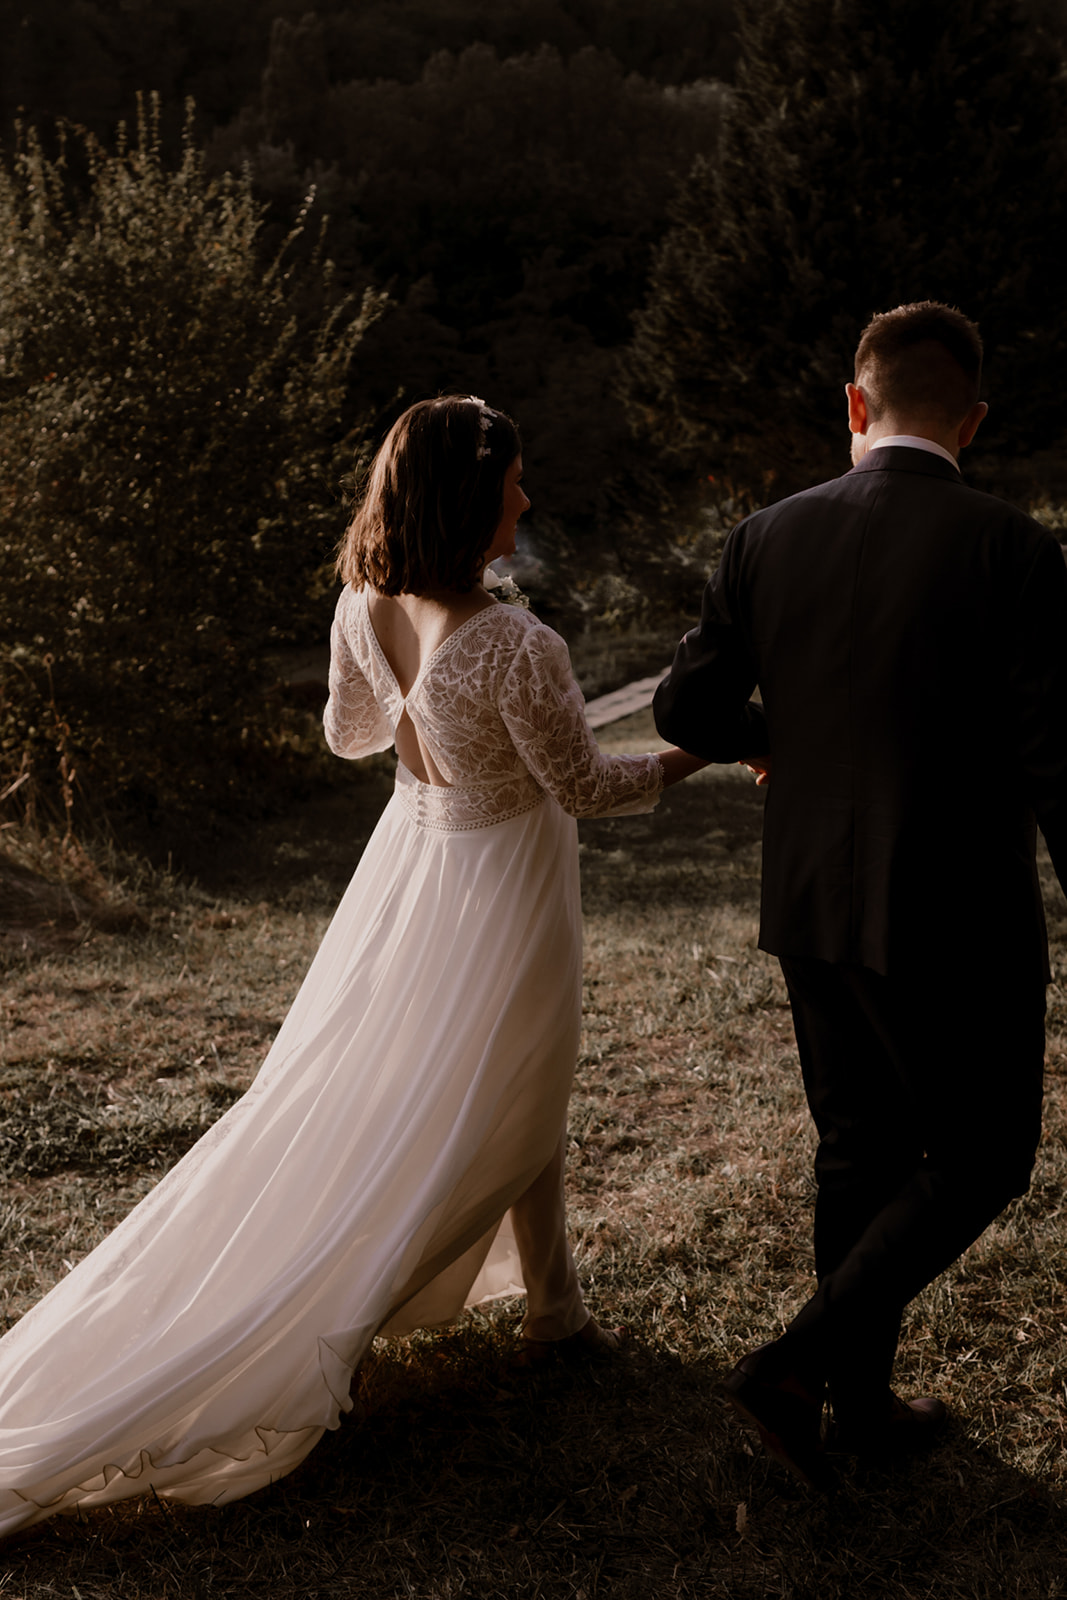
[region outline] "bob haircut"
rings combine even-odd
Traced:
[[[874,316],[862,333],[855,357],[855,382],[864,388],[873,422],[886,416],[940,419],[953,424],[963,418],[979,399],[983,349],[978,327],[957,309],[936,301],[907,304]]]
[[[373,460],[359,504],[339,548],[337,568],[342,580],[358,588],[366,585],[385,595],[470,590],[479,579],[502,514],[506,472],[522,449],[518,431],[512,419],[471,396],[450,395],[413,404],[393,425]]]

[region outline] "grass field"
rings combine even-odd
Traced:
[[[1067,1415],[1067,1000],[1067,912],[1056,888],[1049,893],[1057,981],[1051,992],[1046,1134],[1032,1190],[909,1312],[897,1375],[902,1392],[937,1392],[955,1411],[945,1444],[896,1473],[847,1468],[833,1498],[810,1498],[753,1450],[715,1392],[715,1379],[749,1345],[775,1333],[810,1290],[811,1141],[778,968],[755,948],[761,794],[735,770],[713,769],[668,795],[654,816],[582,824],[586,941],[585,1026],[571,1121],[570,1208],[579,1265],[597,1315],[631,1330],[629,1355],[614,1364],[521,1377],[510,1364],[519,1308],[501,1304],[447,1331],[377,1346],[362,1375],[363,1419],[347,1421],[280,1485],[224,1509],[185,1509],[150,1501],[44,1525],[0,1547],[0,1598],[390,1600],[648,1600],[652,1597],[817,1600],[1052,1600],[1067,1593],[1064,1438]],[[140,921],[114,910],[108,928],[59,918],[51,952],[11,934],[0,1004],[0,1155],[2,1159],[0,1317],[7,1326],[116,1221],[249,1081],[284,1013],[389,786],[385,763],[248,837],[226,840],[194,889],[151,879],[136,890]],[[648,748],[651,724],[639,717],[609,731],[615,748]]]

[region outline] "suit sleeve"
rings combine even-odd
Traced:
[[[1055,539],[1044,539],[1026,577],[1015,616],[1015,661],[1013,687],[1019,730],[1019,755],[1028,794],[1062,888],[1067,894],[1067,565]]]
[[[742,523],[729,537],[720,566],[705,589],[700,624],[681,639],[668,677],[659,685],[654,698],[655,723],[661,736],[691,753],[714,762],[732,762],[770,753],[768,732],[763,708],[749,699],[757,681],[757,669],[747,637],[737,617],[736,575],[741,553]]]

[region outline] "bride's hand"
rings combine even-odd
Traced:
[[[657,753],[664,775],[664,787],[670,786],[686,778],[711,763],[706,760],[675,747]]]
[[[770,780],[770,757],[755,757],[739,762],[740,766],[754,776],[757,786],[766,786]]]

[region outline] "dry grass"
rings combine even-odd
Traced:
[[[1058,983],[1052,992],[1047,1132],[1033,1189],[909,1313],[899,1370],[902,1389],[942,1393],[956,1413],[946,1444],[898,1473],[846,1471],[832,1500],[809,1499],[751,1449],[714,1392],[715,1377],[748,1345],[775,1332],[808,1292],[812,1146],[777,967],[755,950],[760,794],[737,773],[717,770],[670,794],[657,816],[582,825],[587,937],[585,1034],[571,1121],[570,1202],[579,1263],[596,1309],[633,1332],[629,1358],[615,1365],[520,1379],[508,1363],[517,1310],[502,1305],[445,1333],[378,1346],[362,1377],[363,1420],[347,1423],[279,1486],[217,1511],[144,1503],[46,1525],[0,1548],[0,1600],[79,1595],[84,1600],[353,1598],[357,1600],[595,1600],[766,1600],[1052,1600],[1067,1593],[1063,1436],[1067,1408],[1067,1106],[1067,916],[1053,916]],[[13,1318],[102,1233],[251,1076],[311,954],[387,780],[383,771],[243,844],[231,840],[198,888],[143,895],[140,929],[90,930],[78,949],[12,959],[0,1010],[0,1134],[13,1161],[0,1200],[5,1249],[2,1313]],[[618,745],[646,745],[647,725],[636,719],[613,734]]]

